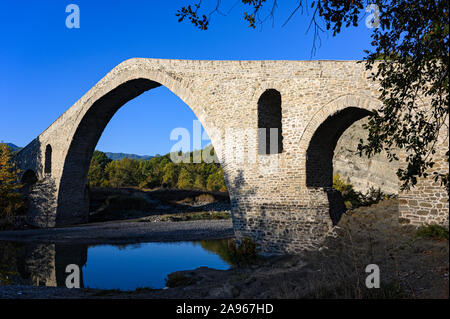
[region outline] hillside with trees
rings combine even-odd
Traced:
[[[137,187],[143,189],[165,188],[178,189],[191,189],[215,191],[227,191],[221,166],[217,161],[210,163],[192,163],[193,153],[188,153],[191,159],[190,163],[173,163],[170,157],[170,153],[162,156],[156,156],[148,160],[124,158],[120,160],[110,160],[105,153],[99,151],[95,151],[92,158],[90,168],[88,174],[87,182],[90,187],[110,187],[114,188],[127,187]],[[207,146],[203,151],[214,153],[213,146]]]

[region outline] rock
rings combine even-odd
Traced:
[[[356,152],[360,139],[366,140],[369,132],[363,128],[363,124],[367,123],[367,117],[352,124],[342,135],[338,141],[335,149],[333,161],[334,174],[339,174],[343,179],[348,181],[353,185],[355,190],[365,193],[370,187],[379,188],[385,193],[394,194],[398,194],[398,179],[396,173],[399,163],[395,161],[389,162],[387,155],[384,151],[371,157],[370,159],[366,156],[360,157]]]

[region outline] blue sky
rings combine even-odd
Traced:
[[[238,5],[226,16],[214,15],[208,31],[200,31],[188,23],[178,23],[175,13],[181,6],[195,2],[191,0],[169,1],[150,0],[106,1],[84,1],[80,0],[62,1],[0,1],[0,73],[0,140],[24,146],[37,136],[83,95],[109,71],[123,60],[134,57],[184,59],[247,60],[297,60],[326,59],[347,60],[362,59],[370,44],[370,29],[366,28],[363,20],[360,27],[343,30],[340,35],[322,34],[322,45],[311,58],[311,51],[313,36],[312,32],[306,33],[310,19],[307,15],[296,14],[285,27],[281,26],[296,4],[295,0],[279,2],[274,25],[269,21],[261,29],[251,30],[242,19],[242,6]],[[188,106],[166,88],[162,87],[147,92],[128,103],[118,111],[105,130],[97,146],[102,151],[146,154],[167,153],[175,142],[169,139],[170,132],[177,127],[185,127],[192,131],[192,121],[196,118]],[[77,4],[80,9],[80,29],[68,29],[65,25],[67,14],[64,9],[71,3]],[[227,12],[236,1],[222,1],[222,11]]]

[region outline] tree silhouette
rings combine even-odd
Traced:
[[[18,176],[19,170],[15,169],[14,165],[12,163],[12,152],[9,146],[3,143],[0,143],[0,216],[10,216],[17,212],[23,205],[23,201],[21,196],[19,190],[22,186],[18,180]]]
[[[360,154],[371,156],[385,149],[391,161],[398,159],[393,149],[402,149],[407,152],[406,167],[398,169],[397,174],[402,183],[402,189],[408,189],[416,184],[419,177],[427,177],[428,170],[433,167],[438,139],[448,132],[449,94],[449,0],[365,0],[316,0],[312,1],[298,0],[293,3],[291,14],[285,19],[284,26],[297,14],[305,14],[311,17],[308,30],[313,30],[314,36],[311,53],[312,56],[321,42],[320,35],[328,30],[335,36],[341,32],[342,28],[356,27],[364,20],[367,26],[372,29],[371,50],[366,50],[365,65],[371,72],[370,78],[379,83],[381,87],[379,99],[384,103],[381,109],[371,115],[368,123],[365,127],[370,134],[366,142],[361,141],[358,147]],[[268,20],[274,21],[278,0],[239,0],[228,11],[235,10],[239,3],[243,12],[243,18],[251,29],[261,26]],[[187,20],[200,30],[207,30],[215,14],[226,15],[220,0],[216,1],[210,9],[200,0],[178,9],[176,14],[179,22]],[[449,189],[449,173],[435,172],[433,176]],[[363,20],[365,12],[372,12]],[[449,160],[449,150],[445,155]]]

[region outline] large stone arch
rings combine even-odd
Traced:
[[[64,160],[58,184],[57,205],[55,224],[56,226],[73,224],[87,221],[88,213],[88,193],[86,187],[87,174],[94,149],[105,128],[117,111],[125,104],[146,91],[161,86],[166,87],[185,102],[193,111],[208,133],[209,127],[207,117],[193,91],[183,83],[183,80],[172,76],[168,72],[143,69],[137,69],[131,68],[114,75],[111,81],[97,84],[93,89],[99,87],[83,104],[73,106],[79,108],[76,113],[76,120],[69,135],[68,146],[64,156]],[[214,146],[215,135],[211,135],[211,140]],[[116,67],[121,68],[127,61]],[[224,174],[226,180],[227,174]],[[109,75],[104,78],[108,79]]]

